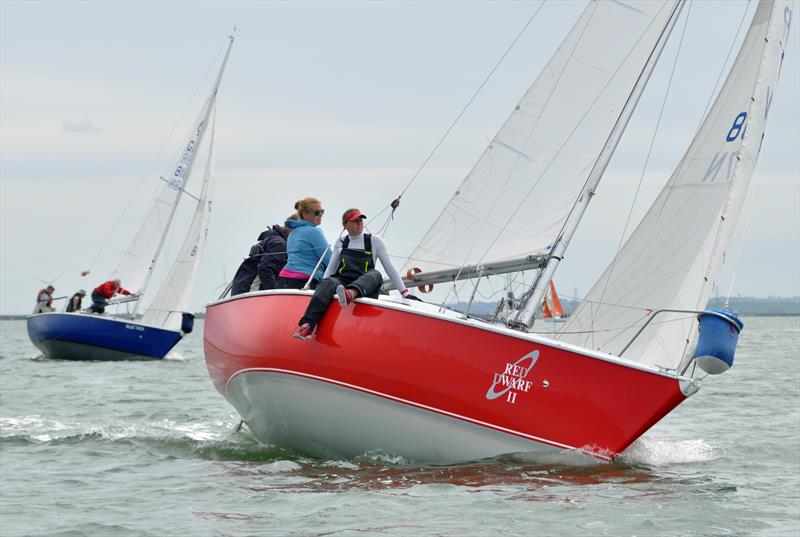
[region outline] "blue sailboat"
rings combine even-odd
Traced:
[[[93,314],[51,312],[34,315],[28,318],[27,326],[30,339],[45,356],[55,359],[108,360],[161,359],[181,340],[184,334],[191,331],[191,314],[187,314],[186,331],[147,325],[133,320]]]
[[[111,277],[122,280],[127,288],[136,291],[133,300],[126,298],[118,302],[134,302],[134,307],[123,315],[96,314],[85,312],[51,312],[34,314],[26,319],[30,340],[48,358],[78,360],[145,360],[162,359],[193,327],[193,315],[187,311],[206,237],[211,208],[210,196],[213,177],[213,155],[214,133],[212,120],[218,90],[234,39],[230,35],[227,49],[212,89],[190,131],[168,176],[159,178],[163,183],[137,234]],[[140,317],[137,313],[170,230],[180,201],[205,136],[211,131],[206,168],[200,193],[197,197],[187,194],[196,200],[194,215],[182,246],[166,278]]]

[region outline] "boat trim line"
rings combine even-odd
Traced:
[[[447,411],[411,401],[370,389],[343,382],[328,378],[297,371],[275,368],[259,367],[255,368],[246,368],[235,372],[227,379],[225,390],[228,391],[229,385],[234,378],[240,375],[259,372],[274,373],[296,376],[331,384],[368,394],[416,408],[463,421],[485,428],[513,435],[518,437],[567,450],[586,451],[583,449],[527,434],[522,432],[495,425]],[[610,461],[614,458],[599,452],[591,452],[592,456]]]

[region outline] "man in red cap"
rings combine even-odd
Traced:
[[[375,258],[379,259],[383,268],[403,297],[418,300],[404,285],[401,277],[392,263],[384,242],[378,235],[364,233],[364,221],[367,217],[358,209],[353,208],[345,211],[342,217],[342,224],[348,234],[342,239],[335,242],[333,254],[321,281],[317,287],[310,303],[299,323],[299,328],[294,334],[295,338],[303,340],[311,339],[316,326],[333,299],[336,295],[341,307],[345,308],[356,298],[360,296],[376,298],[383,281],[382,275],[375,267]]]

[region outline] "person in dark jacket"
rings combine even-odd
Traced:
[[[287,239],[292,230],[284,226],[275,225],[258,236],[258,242],[251,247],[249,255],[241,264],[234,277],[231,292],[231,296],[257,290],[267,290],[275,288],[278,275],[283,268],[287,261]],[[292,215],[286,220],[294,220],[298,216]]]
[[[66,312],[80,312],[82,304],[82,300],[86,295],[86,290],[81,289],[73,295],[69,300],[66,307]]]

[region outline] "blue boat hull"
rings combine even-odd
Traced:
[[[83,360],[145,360],[162,359],[182,337],[182,332],[139,324],[133,321],[79,313],[44,313],[28,317],[27,322],[28,333],[33,344],[49,358],[56,359]]]

